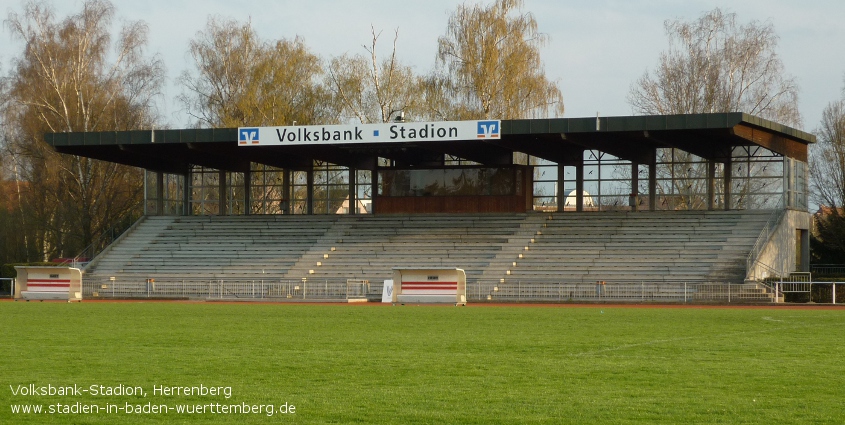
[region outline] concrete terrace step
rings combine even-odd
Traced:
[[[522,279],[544,281],[566,278],[584,282],[613,278],[704,281],[715,278],[740,279],[744,277],[745,258],[771,212],[695,212],[687,212],[507,214],[483,215],[440,214],[371,216],[149,217],[130,234],[111,247],[109,254],[99,258],[94,274],[182,276],[221,278],[259,277],[271,272],[276,279],[390,277],[393,266],[462,267],[471,279],[505,280]]]

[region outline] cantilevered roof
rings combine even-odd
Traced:
[[[45,139],[56,151],[170,173],[185,173],[192,164],[229,171],[246,171],[252,162],[293,169],[309,169],[315,159],[360,169],[375,169],[378,157],[393,159],[399,164],[411,166],[434,165],[447,154],[490,165],[510,164],[513,152],[521,152],[562,164],[578,164],[582,159],[584,149],[595,149],[645,165],[655,160],[654,149],[670,147],[678,148],[710,160],[725,162],[730,158],[732,149],[737,146],[761,146],[782,155],[807,162],[808,144],[815,142],[815,135],[743,113],[706,114],[505,120],[501,121],[501,137],[496,140],[430,141],[388,143],[316,143],[312,145],[238,147],[237,128],[152,130],[104,132],[47,133]]]

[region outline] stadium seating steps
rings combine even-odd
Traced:
[[[244,279],[362,279],[375,282],[392,277],[392,267],[458,267],[466,270],[468,282],[583,283],[597,282],[743,282],[746,257],[772,211],[673,211],[669,212],[547,213],[484,215],[463,214],[322,216],[289,215],[233,216],[146,217],[99,256],[84,270],[89,277],[111,276],[123,280],[142,278]]]

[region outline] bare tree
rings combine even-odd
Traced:
[[[843,98],[831,103],[825,108],[820,126],[816,132],[818,143],[811,147],[810,165],[811,191],[814,201],[820,205],[820,213],[816,215],[816,233],[814,238],[819,246],[814,247],[814,254],[820,261],[828,262],[838,258],[840,263],[845,256],[845,88],[843,88]],[[822,256],[818,253],[828,253]]]
[[[143,55],[148,28],[141,22],[127,22],[114,43],[110,32],[115,10],[110,2],[102,0],[86,0],[79,13],[58,21],[48,3],[33,1],[26,3],[22,14],[10,12],[6,23],[13,36],[26,44],[7,80],[9,101],[2,110],[12,141],[9,147],[20,180],[26,181],[27,193],[18,193],[27,209],[21,216],[21,229],[34,231],[29,252],[38,252],[40,257],[75,254],[139,203],[142,185],[141,172],[136,169],[115,164],[55,153],[43,142],[44,132],[100,131],[150,128],[156,119],[154,105],[164,73],[163,65],[157,58],[147,59]]]
[[[695,21],[667,20],[664,25],[670,45],[668,50],[661,54],[658,67],[653,73],[647,72],[631,86],[627,100],[637,114],[669,114],[745,112],[788,125],[801,126],[801,117],[797,106],[798,87],[793,77],[786,74],[782,63],[776,52],[778,38],[772,25],[753,21],[744,25],[738,25],[736,15],[717,8],[703,15]],[[698,209],[706,205],[705,191],[707,163],[689,153],[674,149],[670,153],[681,167],[658,164],[658,176],[671,175],[672,186],[657,185],[658,195],[674,202],[674,209]],[[752,207],[760,201],[755,193],[775,190],[769,185],[778,179],[736,179],[738,186],[731,190],[736,197],[737,206]],[[755,177],[764,177],[766,165],[755,166]]]
[[[309,51],[301,39],[270,41],[261,40],[255,32],[250,23],[241,24],[236,21],[210,18],[204,31],[198,33],[190,44],[190,53],[196,64],[196,72],[184,71],[180,78],[185,90],[179,97],[189,113],[196,119],[199,126],[212,127],[235,127],[249,125],[263,125],[323,122],[332,119],[334,114],[330,108],[330,93],[319,83],[323,72],[320,59]]]
[[[628,100],[635,112],[641,114],[667,114],[733,112],[745,112],[788,125],[801,126],[801,117],[797,106],[798,87],[793,77],[786,74],[782,63],[776,52],[778,38],[771,23],[751,22],[742,26],[737,23],[736,15],[717,8],[692,22],[669,20],[664,23],[670,45],[669,50],[661,54],[659,64],[654,73],[647,72],[631,87]]]
[[[330,64],[328,74],[328,84],[333,91],[334,103],[340,110],[343,119],[353,119],[364,123],[387,122],[400,113],[408,113],[412,115],[419,115],[418,111],[422,103],[421,78],[416,75],[411,67],[403,65],[397,58],[396,44],[398,39],[398,29],[394,33],[393,46],[389,57],[379,61],[376,51],[377,43],[381,33],[376,33],[372,27],[372,38],[370,46],[364,45],[369,56],[357,55],[353,56],[345,55],[333,59]]]
[[[483,118],[514,119],[563,114],[564,109],[561,93],[556,83],[546,78],[538,49],[547,41],[547,37],[538,31],[537,23],[532,14],[521,12],[522,0],[498,0],[488,7],[465,4],[459,6],[449,20],[446,34],[438,39],[438,70],[428,80],[427,99],[431,108],[430,115],[456,119]]]
[[[814,200],[820,205],[836,208],[845,207],[845,97],[843,99],[829,104],[824,110],[821,125],[817,131],[818,143],[812,147],[811,165],[810,170]]]

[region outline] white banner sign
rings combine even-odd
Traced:
[[[394,282],[391,278],[390,280],[384,280],[382,298],[382,303],[393,303],[393,296]]]
[[[345,125],[262,127],[238,127],[238,146],[273,146],[296,145],[332,144],[381,143],[427,141],[488,140],[500,140],[501,124],[500,120],[483,120],[479,121],[457,121]]]

